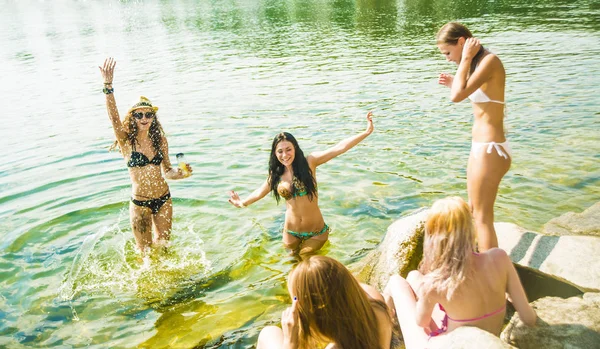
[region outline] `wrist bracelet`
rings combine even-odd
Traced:
[[[240,203],[240,208],[245,208],[248,206],[244,205],[244,204],[241,200]]]
[[[112,85],[112,82],[104,82],[104,85]]]
[[[109,95],[107,94],[112,94],[114,92],[114,88],[111,87],[111,88],[104,87],[102,91],[104,94]]]

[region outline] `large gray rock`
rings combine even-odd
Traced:
[[[538,320],[535,327],[528,327],[521,322],[517,314],[513,315],[512,319],[501,334],[501,338],[508,343],[522,349],[553,349],[572,348],[589,349],[600,348],[600,293],[587,293],[580,297],[574,297],[566,299],[551,297],[542,298],[532,303],[538,315]]]
[[[354,265],[348,267],[354,272],[360,280],[372,285],[381,290],[385,288],[390,276],[398,273],[404,277],[406,277],[409,271],[417,269],[419,263],[422,257],[423,249],[423,223],[429,210],[423,209],[395,221],[389,226],[386,234],[381,242],[377,247],[361,260]]]
[[[527,267],[534,268],[572,283],[587,291],[600,291],[600,242],[600,238],[591,236],[552,236],[540,234],[526,230],[514,224],[508,223],[494,223],[499,241],[499,247],[505,250],[514,262]]]
[[[600,237],[600,202],[599,202],[579,214],[573,212],[569,212],[551,220],[543,226],[543,233],[553,235],[591,235]]]
[[[463,326],[452,331],[447,334],[433,338],[429,342],[427,348],[432,349],[502,349],[515,348],[494,335],[488,332],[475,327],[467,326]]]
[[[507,252],[515,264],[530,301],[539,299],[540,304],[550,301],[558,304],[564,298],[578,300],[584,292],[600,288],[600,257],[600,239],[589,236],[549,236],[531,232],[510,223],[495,223],[500,245]],[[406,276],[409,271],[416,269],[422,257],[423,247],[423,225],[429,210],[423,209],[392,223],[380,244],[364,258],[350,267],[360,279],[382,290],[388,282],[390,275],[397,273]],[[491,334],[476,328],[464,327],[438,338],[433,338],[431,342],[441,348],[510,348],[510,346]],[[573,318],[565,327],[564,338],[574,336],[586,341],[596,338],[591,334],[597,332],[596,320],[586,312],[579,319]],[[555,310],[555,315],[558,319],[565,310]],[[536,345],[532,338],[532,348],[545,347]],[[577,338],[573,338],[567,343],[576,343]],[[549,296],[558,296],[563,298],[543,298]],[[560,331],[561,327],[556,324],[555,329]],[[520,343],[516,347],[523,348]]]

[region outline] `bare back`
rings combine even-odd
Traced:
[[[465,282],[458,287],[450,301],[443,299],[439,300],[449,317],[448,326],[448,332],[463,325],[470,325],[478,327],[499,336],[502,327],[505,311],[508,274],[504,263],[499,262],[495,251],[491,251],[473,255],[472,262],[470,266],[470,275]],[[474,320],[464,322],[464,320]]]
[[[504,119],[505,105],[501,103],[492,102],[478,103],[472,102],[474,121],[472,132],[473,140],[477,142],[504,142],[505,140],[503,123]],[[474,78],[480,69],[485,76],[484,81],[479,88],[491,100],[505,102],[505,70],[502,63],[498,57],[491,53],[487,52],[482,61],[473,74]]]

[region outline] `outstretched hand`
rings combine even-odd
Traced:
[[[229,192],[230,198],[228,201],[233,205],[236,207],[241,208],[245,207],[244,206],[241,199],[238,194],[234,191],[233,190]]]
[[[477,53],[478,53],[481,46],[479,39],[478,39],[474,37],[471,37],[466,39],[463,47],[462,54],[462,59],[470,59],[474,58]]]
[[[102,75],[104,82],[104,84],[111,84],[113,80],[114,70],[116,63],[116,61],[111,57],[105,59],[103,66],[99,66],[100,71]]]
[[[374,127],[372,119],[373,114],[372,111],[369,111],[366,116],[368,124],[365,132],[369,135],[373,132],[374,128]]]
[[[452,74],[442,73],[439,75],[438,82],[439,84],[450,88],[452,85],[454,77]]]

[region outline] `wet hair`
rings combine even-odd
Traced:
[[[445,44],[455,46],[458,42],[461,37],[466,39],[473,37],[472,33],[470,31],[467,27],[460,23],[456,22],[449,22],[440,29],[436,35],[437,44]],[[471,75],[483,57],[485,50],[483,46],[481,46],[477,54],[474,56],[470,66],[469,75]]]
[[[424,251],[422,260],[419,269],[425,276],[423,285],[425,289],[434,289],[441,293],[445,293],[448,301],[461,283],[465,281],[469,270],[468,265],[472,257],[475,246],[475,232],[470,207],[461,197],[449,197],[435,201],[425,223]]]
[[[333,258],[317,255],[313,255],[299,263],[292,271],[289,276],[289,288],[293,296],[297,297],[297,305],[299,324],[299,349],[316,348],[320,343],[334,342],[337,347],[346,349],[379,348],[379,326],[373,305],[381,308],[388,315],[387,308],[383,302],[370,299],[355,278],[345,266]]]
[[[293,135],[287,132],[281,132],[274,137],[272,144],[269,162],[269,179],[271,190],[278,203],[280,199],[280,195],[277,188],[286,167],[277,159],[276,148],[280,142],[285,141],[292,143],[295,151],[295,156],[292,164],[293,174],[304,186],[308,197],[311,202],[316,195],[316,190],[317,186],[312,171],[309,166],[307,160]],[[292,195],[295,193],[296,189],[292,184]]]
[[[149,137],[156,152],[160,153],[164,156],[161,151],[163,136],[164,138],[164,131],[158,119],[158,115],[155,115],[150,126],[149,131]],[[134,146],[134,142],[139,145],[139,143],[137,140],[137,136],[138,130],[136,120],[132,115],[133,111],[131,109],[125,116],[122,122],[126,133],[129,144],[133,147]],[[118,141],[115,141],[108,150],[119,149]]]

